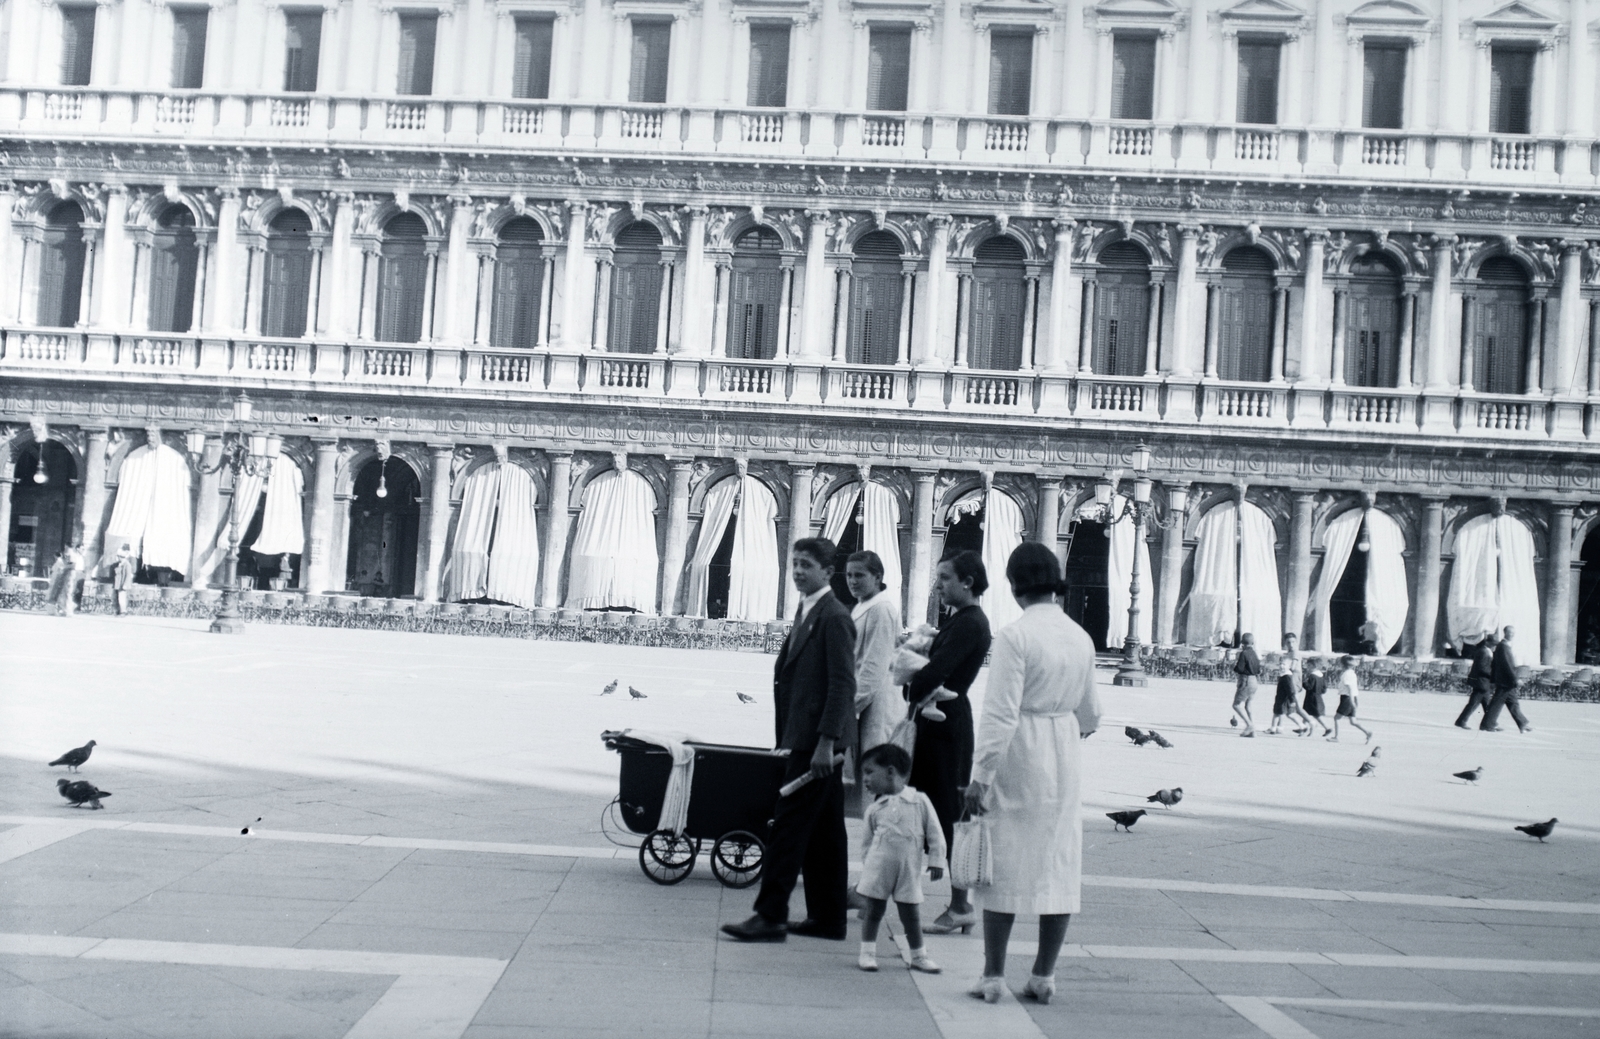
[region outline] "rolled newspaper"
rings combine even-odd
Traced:
[[[812,772],[808,771],[802,775],[781,786],[779,791],[780,797],[786,797],[791,795],[811,781],[814,777]],[[835,755],[833,762],[835,769],[842,767],[845,760],[844,755]]]

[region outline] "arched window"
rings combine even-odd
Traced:
[[[538,345],[543,283],[542,229],[535,220],[520,216],[501,227],[495,252],[494,300],[491,327],[491,342],[495,347],[529,349]]]
[[[1351,268],[1347,305],[1344,379],[1348,385],[1372,387],[1394,387],[1398,385],[1398,347],[1400,336],[1400,276],[1385,257],[1368,255],[1356,261]]]
[[[1218,346],[1218,374],[1222,380],[1266,382],[1270,377],[1273,311],[1274,265],[1270,255],[1255,247],[1241,247],[1229,252],[1223,259],[1223,272],[1220,282],[1220,324]]]
[[[727,356],[734,358],[767,360],[776,357],[779,314],[782,301],[781,237],[770,228],[758,227],[743,233],[736,242],[730,278]]]
[[[398,457],[368,459],[356,476],[350,503],[350,521],[346,587],[365,596],[394,597],[411,595],[414,591],[420,521],[421,482],[412,467]]]
[[[1144,375],[1148,339],[1150,283],[1149,258],[1143,249],[1131,242],[1119,242],[1104,249],[1099,256],[1100,270],[1096,276],[1092,366],[1095,374],[1123,376]]]
[[[1480,392],[1517,395],[1525,391],[1528,350],[1528,279],[1521,266],[1510,257],[1494,257],[1479,268],[1472,342],[1473,356],[1472,388]]]
[[[42,236],[38,282],[37,325],[70,328],[79,322],[86,250],[82,230],[83,212],[76,202],[62,202],[54,207],[47,216]]]
[[[1021,367],[1026,345],[1023,341],[1024,312],[1026,305],[1024,251],[1014,239],[1002,236],[990,238],[979,245],[974,254],[974,277],[973,310],[969,334],[969,367],[977,369],[1016,371]]]
[[[617,234],[615,241],[607,347],[611,352],[652,353],[656,347],[662,288],[661,235],[653,225],[638,220]]]
[[[851,272],[849,332],[846,361],[855,364],[893,364],[897,361],[902,289],[901,250],[899,241],[886,231],[866,234],[855,245]]]
[[[422,325],[427,287],[428,260],[425,240],[426,226],[421,218],[413,213],[404,213],[392,218],[384,228],[381,249],[379,292],[376,321],[376,339],[385,342],[413,343],[421,341],[424,331]]]
[[[262,335],[297,339],[305,334],[309,309],[312,260],[310,235],[311,223],[309,216],[299,209],[287,209],[275,217],[269,225],[266,241],[261,313]]]
[[[194,231],[195,221],[193,214],[186,206],[174,204],[168,207],[160,216],[152,236],[149,305],[149,326],[151,330],[181,333],[190,331],[193,326],[195,293],[199,252]]]

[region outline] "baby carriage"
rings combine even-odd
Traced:
[[[619,732],[605,732],[601,736],[607,748],[618,752],[621,759],[618,796],[612,803],[628,830],[644,837],[639,847],[639,865],[647,877],[661,885],[677,884],[691,874],[705,840],[713,841],[710,856],[712,872],[721,883],[732,888],[745,888],[759,880],[764,848],[787,763],[789,751],[684,741],[695,753],[686,824],[680,833],[658,826],[674,760],[666,747]]]

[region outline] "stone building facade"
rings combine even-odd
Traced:
[[[1588,0],[1348,0],[1299,6],[1286,0],[717,0],[420,0],[202,4],[3,0],[0,15],[0,421],[9,424],[0,509],[10,568],[41,572],[63,542],[80,538],[97,559],[130,452],[163,443],[191,462],[189,560],[165,569],[196,585],[214,581],[236,480],[208,470],[228,436],[271,431],[300,473],[304,544],[283,573],[308,595],[351,590],[436,600],[447,591],[469,478],[484,465],[516,465],[530,476],[538,546],[527,606],[561,607],[570,592],[571,550],[595,481],[620,465],[641,475],[653,496],[656,612],[686,611],[711,489],[730,475],[753,476],[772,494],[777,545],[826,529],[833,497],[865,482],[886,488],[907,616],[926,610],[933,566],[965,515],[983,522],[985,494],[1006,494],[1026,536],[1057,544],[1084,581],[1107,565],[1078,538],[1095,482],[1147,443],[1165,527],[1151,530],[1153,639],[1185,640],[1200,526],[1218,504],[1248,501],[1271,521],[1284,631],[1316,626],[1329,526],[1352,509],[1382,511],[1400,530],[1409,601],[1395,652],[1434,655],[1459,638],[1446,599],[1473,579],[1456,560],[1460,532],[1480,516],[1511,517],[1529,545],[1543,661],[1572,662],[1600,632],[1594,574],[1600,396],[1600,157],[1596,15]],[[1336,628],[1360,616],[1359,590],[1342,589]],[[255,403],[247,425],[231,420],[239,390]],[[863,544],[864,511],[841,529]],[[794,610],[783,581],[773,616]]]

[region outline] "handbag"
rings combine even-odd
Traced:
[[[949,859],[951,886],[965,890],[987,887],[993,883],[992,848],[986,820],[964,818],[953,826],[952,846]]]

